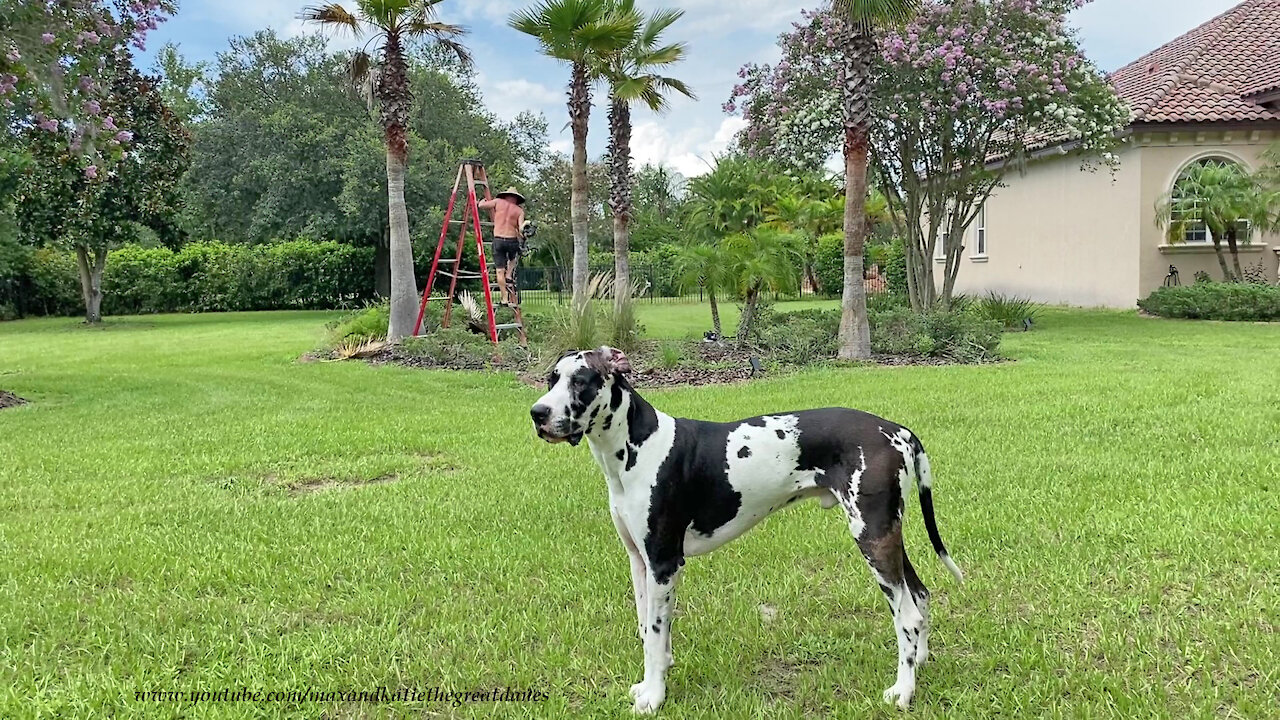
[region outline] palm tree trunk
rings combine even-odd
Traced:
[[[1234,227],[1226,232],[1226,237],[1234,271],[1234,276],[1231,282],[1242,282],[1244,275],[1241,267],[1238,253],[1237,234]]]
[[[866,231],[865,207],[867,195],[867,177],[870,106],[867,94],[872,56],[875,51],[874,41],[868,33],[851,28],[846,33],[842,89],[845,129],[844,154],[845,158],[846,196],[844,219],[844,272],[838,358],[848,360],[869,359],[871,355],[870,334],[867,314],[864,277],[864,251]]]
[[[611,177],[610,200],[613,216],[615,275],[614,289],[615,299],[615,311],[620,313],[630,299],[631,289],[629,258],[629,225],[632,213],[631,188],[632,180],[630,142],[632,129],[629,104],[615,96],[611,98],[609,114],[610,136],[609,154]]]
[[[407,74],[407,68],[398,34],[388,33],[378,87],[381,120],[384,128],[387,151],[386,165],[390,235],[390,318],[387,339],[394,340],[409,334],[413,331],[418,303],[412,248],[404,192],[407,157],[407,130],[411,97]]]
[[[1219,238],[1215,235],[1213,239],[1215,254],[1224,278],[1224,282],[1233,282],[1232,274],[1228,266]]]
[[[572,282],[574,307],[585,303],[589,269],[588,260],[588,211],[587,142],[589,115],[591,105],[586,63],[576,62],[573,66],[569,94],[568,109],[573,140],[571,197],[571,220],[573,240],[573,271]]]
[[[724,340],[721,322],[714,286],[708,286],[707,290],[713,322],[713,329],[718,342]]]
[[[94,249],[92,263],[89,255],[90,249],[85,245],[81,244],[76,246],[77,261],[81,283],[82,295],[84,301],[86,324],[96,324],[101,322],[101,303],[103,298],[102,285],[102,279],[107,253],[106,249]]]
[[[751,331],[761,291],[761,286],[758,282],[748,287],[744,300],[744,304],[737,331],[736,343],[739,348],[746,348],[749,344]]]

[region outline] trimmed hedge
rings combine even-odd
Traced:
[[[192,243],[175,252],[166,248],[121,247],[109,254],[103,278],[103,315],[290,309],[327,309],[356,306],[374,297],[374,249],[337,243],[300,240],[266,245],[232,245],[218,242]],[[46,248],[32,251],[20,267],[21,276],[1,282],[20,289],[13,299],[17,313],[28,315],[76,315],[83,312],[79,280],[73,251]]]
[[[1234,321],[1271,321],[1280,320],[1280,287],[1259,284],[1237,283],[1198,282],[1191,286],[1161,287],[1137,304],[1146,312],[1163,317]]]

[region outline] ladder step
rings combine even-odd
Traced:
[[[451,219],[449,224],[456,225],[460,225],[462,224],[471,225],[471,221],[465,220]],[[483,221],[479,224],[483,227],[492,228],[494,224],[491,222]]]
[[[498,324],[494,326],[498,330],[516,329],[521,327],[521,323],[508,323],[504,324]]]

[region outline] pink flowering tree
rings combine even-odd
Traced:
[[[1088,169],[1115,165],[1118,133],[1129,121],[1129,112],[1103,75],[1085,58],[1065,21],[1066,14],[1088,0],[930,0],[908,26],[882,33],[873,72],[871,150],[874,168],[904,243],[908,268],[907,288],[913,307],[922,312],[939,304],[948,307],[961,262],[966,232],[987,199],[1009,172],[1040,151],[1074,153]],[[748,122],[738,141],[746,150],[795,167],[820,165],[840,149],[841,23],[827,11],[809,12],[779,39],[784,58],[775,66],[745,65],[725,111],[742,114]],[[941,281],[935,278],[935,255],[945,259]]]
[[[29,0],[0,3],[0,134],[13,153],[0,154],[0,162],[23,166],[16,172],[0,166],[0,177],[10,176],[10,198],[0,198],[0,209],[9,211],[23,243],[59,244],[75,250],[88,323],[100,321],[103,271],[110,248],[132,238],[141,224],[163,233],[176,202],[175,186],[186,166],[187,132],[159,99],[154,79],[142,77],[133,66],[131,51],[145,49],[145,37],[174,9],[171,0]]]
[[[84,175],[90,179],[105,173],[104,165],[119,160],[128,144],[131,131],[103,109],[113,104],[114,72],[120,57],[132,49],[145,50],[145,36],[175,10],[173,0],[27,0],[0,4],[0,117],[5,117],[11,127],[32,127],[50,133],[66,135],[71,150],[82,158]]]

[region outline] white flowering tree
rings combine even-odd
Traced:
[[[1076,154],[1084,166],[1114,165],[1118,131],[1129,121],[1129,112],[1103,75],[1085,58],[1066,22],[1066,14],[1088,0],[931,0],[908,26],[882,34],[874,75],[871,151],[875,170],[904,242],[908,268],[908,290],[913,307],[922,311],[938,305],[948,306],[961,263],[965,233],[986,201],[1007,174],[1037,149],[1058,146]],[[775,66],[745,65],[725,111],[742,113],[748,123],[738,140],[745,149],[795,167],[822,164],[840,149],[840,21],[827,11],[805,12],[803,20],[779,38],[784,58]],[[935,278],[935,254],[946,258],[940,284]]]

